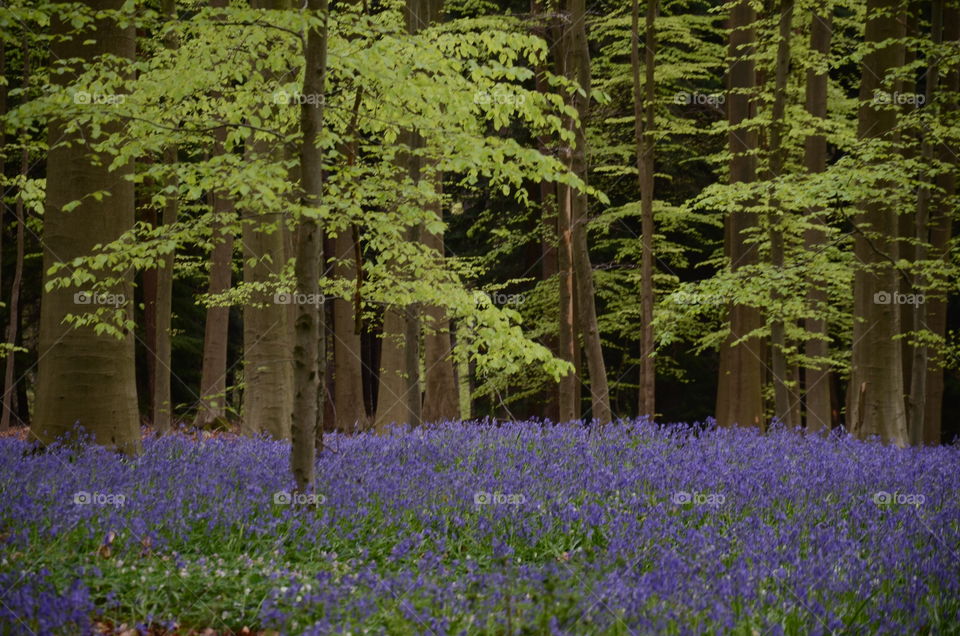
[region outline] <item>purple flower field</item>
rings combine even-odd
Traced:
[[[33,444],[11,438],[0,440],[0,634],[76,634],[136,628],[145,633],[235,632],[421,634],[701,634],[958,633],[960,625],[960,446],[900,449],[833,436],[689,426],[658,427],[642,422],[611,425],[601,431],[528,422],[494,426],[457,423],[388,436],[328,436],[317,468],[318,488],[312,496],[291,494],[286,444],[258,439],[180,435],[146,439],[144,455],[128,461],[92,445],[32,454]]]

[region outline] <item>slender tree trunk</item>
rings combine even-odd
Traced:
[[[156,322],[154,338],[155,353],[154,358],[155,379],[153,384],[152,409],[152,422],[156,432],[163,433],[172,429],[172,400],[171,389],[172,367],[172,348],[171,344],[173,284],[175,261],[175,250],[161,257],[156,276]],[[160,221],[165,226],[171,226],[177,222],[179,207],[179,201],[177,193],[167,195]],[[163,185],[169,189],[177,187],[177,179],[173,172],[173,166],[177,163],[178,151],[177,146],[171,146],[164,151],[164,161],[171,171]],[[161,4],[162,13],[170,20],[176,20],[176,0],[163,0]],[[175,49],[179,45],[172,36],[165,44],[168,48]]]
[[[729,334],[720,347],[720,359],[716,417],[720,426],[736,425],[764,427],[762,392],[763,366],[763,347],[760,338],[752,337],[737,345],[733,343],[761,326],[762,320],[758,309],[744,305],[732,304],[729,315]],[[752,153],[757,148],[757,137],[754,129],[742,127],[744,121],[754,116],[753,91],[756,85],[754,54],[756,13],[748,1],[744,0],[733,7],[730,20],[730,27],[728,84],[730,91],[727,101],[729,126],[728,145],[732,155],[729,167],[730,183],[749,183],[756,179],[756,162]],[[725,251],[733,271],[758,261],[755,248],[744,243],[746,232],[758,224],[753,212],[733,212],[727,217],[725,225]]]
[[[201,427],[207,427],[226,418],[226,385],[229,319],[230,309],[224,306],[207,307],[206,314],[200,390],[201,401],[195,423]],[[234,201],[228,196],[215,192],[211,194],[214,219],[213,239],[214,247],[211,253],[208,293],[212,295],[226,292],[231,285],[234,238],[230,227],[235,212]],[[215,153],[222,153],[226,130],[222,127],[216,131]]]
[[[194,424],[203,428],[226,420],[226,381],[230,307],[208,307],[206,314],[200,389],[200,403]],[[210,193],[211,206],[214,217],[212,239],[214,246],[210,256],[208,293],[212,295],[226,292],[231,287],[234,237],[229,227],[233,221],[235,213],[234,201],[228,195],[214,191]],[[214,155],[221,155],[226,152],[224,147],[227,131],[224,126],[214,130]],[[210,0],[211,7],[227,7],[227,0]]]
[[[849,428],[862,439],[877,434],[885,441],[904,446],[909,442],[904,404],[901,344],[896,338],[900,332],[899,305],[875,303],[875,294],[898,292],[898,275],[893,263],[897,258],[898,221],[896,210],[882,197],[872,197],[860,203],[860,211],[854,218],[856,232],[854,244],[854,255],[866,266],[857,270],[854,279],[854,313],[852,366],[847,408]],[[874,45],[889,42],[870,51],[862,62],[858,135],[861,140],[880,138],[889,141],[896,125],[897,116],[893,109],[878,107],[872,103],[875,90],[883,88],[881,81],[890,70],[902,66],[904,59],[903,24],[898,18],[901,3],[897,0],[867,0],[866,43]]]
[[[323,398],[321,384],[325,376],[326,358],[322,308],[314,304],[302,303],[297,306],[295,326],[294,371],[294,395],[292,417],[291,469],[299,491],[310,490],[314,482],[316,446],[318,439],[322,442],[322,421],[318,427],[319,404]],[[306,44],[303,95],[318,96],[317,100],[305,100],[301,107],[301,127],[303,136],[300,157],[300,168],[304,207],[315,208],[320,205],[323,192],[323,173],[322,150],[317,146],[324,123],[324,102],[327,59],[328,0],[308,0],[307,9],[324,17],[323,26],[310,29]],[[296,249],[296,264],[297,292],[307,295],[318,293],[322,242],[320,229],[314,217],[305,216],[300,223]]]
[[[641,262],[641,323],[639,405],[638,415],[655,417],[655,347],[653,327],[653,315],[654,297],[653,282],[654,186],[655,148],[652,136],[655,124],[655,79],[656,41],[655,22],[657,14],[657,0],[647,0],[645,26],[645,77],[643,85],[645,97],[641,93],[639,38],[639,0],[634,0],[632,11],[631,63],[633,78],[635,133],[639,187],[641,196],[642,253]]]
[[[776,63],[774,100],[770,130],[769,163],[769,180],[777,179],[783,171],[785,162],[785,152],[782,141],[784,133],[787,83],[790,60],[790,41],[794,4],[794,0],[781,0],[779,11],[779,39]],[[771,355],[776,415],[789,430],[800,424],[793,421],[795,398],[791,389],[786,354],[786,332],[784,319],[777,315],[778,305],[782,305],[782,298],[775,292],[771,299],[775,310],[771,324]],[[770,203],[769,234],[771,246],[771,263],[779,276],[784,269],[785,251],[783,228],[783,214],[778,201],[772,199]]]
[[[541,278],[545,282],[550,281],[555,277],[559,278],[558,243],[557,185],[549,181],[540,181],[537,194],[540,205],[540,225],[542,234],[540,250]],[[548,49],[552,48],[547,26],[547,20],[553,20],[544,13],[545,8],[539,0],[531,0],[531,13],[533,21],[532,33],[546,42]],[[556,422],[561,420],[560,408],[561,394],[558,383],[551,383],[547,386],[543,409],[543,415],[545,419]],[[550,59],[545,59],[535,67],[535,87],[538,92],[547,94],[551,91],[546,75]],[[558,328],[558,336],[550,335],[544,338],[543,344],[548,347],[555,357],[561,358]],[[540,153],[549,156],[551,152],[549,135],[544,134],[537,136],[537,146]]]
[[[99,335],[91,328],[77,329],[63,323],[65,315],[85,309],[74,303],[74,289],[47,290],[44,286],[41,305],[38,379],[36,389],[36,412],[32,428],[35,437],[47,444],[80,424],[98,443],[133,455],[141,449],[135,374],[134,340],[132,332],[119,339],[107,334]],[[50,123],[43,239],[43,272],[58,262],[70,262],[73,258],[90,254],[96,244],[109,243],[134,226],[134,185],[128,178],[134,168],[130,162],[110,171],[111,156],[100,156],[98,161],[91,161],[91,148],[85,143],[90,131],[65,132],[65,122],[54,118]],[[133,26],[122,27],[110,20],[95,21],[65,42],[58,37],[70,32],[71,26],[55,16],[51,27],[55,38],[50,48],[54,58],[92,60],[102,54],[133,61],[135,53],[135,31]],[[111,292],[123,296],[128,317],[132,318],[133,299],[132,272]],[[87,5],[96,11],[119,10],[124,3],[119,0],[88,0]],[[87,199],[67,213],[62,207],[96,190],[110,193],[100,203]],[[73,80],[73,72],[52,76],[51,81],[62,86]],[[120,122],[105,125],[106,135],[120,131]]]
[[[909,397],[906,405],[907,409],[909,438],[912,445],[922,445],[924,441],[927,391],[926,383],[929,369],[929,351],[927,346],[921,344],[906,349],[911,355]],[[930,237],[930,220],[931,192],[929,187],[920,187],[918,194],[915,228],[914,260],[921,263],[928,258],[928,244]],[[936,110],[933,101],[939,90],[940,75],[939,62],[935,57],[929,61],[925,84],[925,103]],[[931,40],[936,46],[943,42],[943,0],[934,0],[931,5]],[[929,329],[927,303],[915,303],[912,307],[912,324],[915,331]],[[921,153],[924,163],[928,164],[933,160],[934,147],[922,130]],[[913,285],[915,292],[923,293],[928,281],[918,278]]]
[[[830,369],[821,363],[804,368],[804,384],[806,411],[806,430],[814,432],[831,427]],[[828,101],[827,93],[828,75],[825,65],[823,72],[808,68],[806,82],[806,110],[812,116],[822,121],[826,120]],[[825,4],[812,14],[811,23],[810,49],[823,59],[829,55],[832,31],[832,18],[828,9]],[[807,358],[822,360],[829,356],[827,322],[819,317],[805,320],[805,328],[809,335],[803,346]],[[825,135],[818,131],[805,138],[804,159],[806,170],[810,173],[820,173],[826,169],[827,144]],[[826,234],[821,228],[825,223],[819,208],[812,216],[813,227],[804,231],[805,250],[811,254],[818,252],[826,241]],[[822,315],[829,301],[824,285],[819,280],[809,280],[807,284],[806,300],[818,314]]]
[[[568,215],[571,223],[572,253],[579,326],[583,339],[590,379],[592,418],[603,424],[612,421],[608,386],[596,311],[594,281],[587,240],[588,208],[587,195],[565,187],[563,205],[569,210]],[[585,127],[589,109],[589,94],[591,83],[590,69],[585,20],[586,16],[584,0],[568,0],[568,17],[569,21],[564,40],[564,63],[566,75],[580,84],[586,94],[574,93],[573,104],[579,116],[577,122],[571,119],[569,123],[574,126],[575,147],[571,148],[568,163],[569,169],[585,181],[587,177],[586,144]]]
[[[19,304],[25,254],[25,238],[26,210],[22,191],[18,196],[15,206],[17,223],[16,240],[16,256],[15,269],[10,292],[9,317],[6,332],[6,342],[15,347],[19,336],[20,313]],[[0,419],[0,431],[5,431],[9,428],[13,405],[15,360],[15,351],[10,351],[5,360],[3,404]],[[27,180],[29,168],[29,154],[27,146],[27,133],[23,131],[23,146],[21,150],[19,174],[23,184]],[[23,85],[28,87],[30,78],[29,53],[24,46],[24,72]]]
[[[956,169],[957,163],[956,150],[941,143],[936,149],[940,161],[949,168],[937,176],[936,181],[938,194],[930,200],[929,234],[930,248],[929,258],[948,259],[948,246],[952,236],[952,216],[955,208],[949,203],[956,192]],[[928,444],[940,444],[941,436],[944,379],[943,360],[936,352],[928,362],[925,385],[923,428],[923,443]],[[942,338],[946,333],[947,317],[947,300],[932,294],[926,299],[926,325],[930,331]],[[942,116],[952,114],[957,108],[958,93],[960,89],[960,69],[955,66],[944,72],[942,87],[945,98],[940,111]],[[954,44],[960,39],[960,4],[950,1],[943,8],[943,39]]]

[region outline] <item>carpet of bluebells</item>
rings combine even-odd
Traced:
[[[902,450],[841,435],[807,436],[791,431],[760,432],[628,422],[597,429],[526,422],[500,425],[452,424],[386,436],[329,436],[317,466],[318,484],[313,495],[291,494],[287,445],[267,440],[182,434],[146,438],[142,456],[127,460],[93,445],[61,445],[39,452],[31,443],[13,438],[0,439],[0,634],[78,634],[105,631],[132,633],[248,633],[526,634],[694,634],[959,633],[960,620],[960,445]]]

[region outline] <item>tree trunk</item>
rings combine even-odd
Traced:
[[[424,314],[427,319],[423,336],[424,348],[424,389],[422,418],[424,422],[438,422],[456,420],[459,411],[458,388],[454,372],[453,353],[453,343],[450,330],[450,322],[443,308],[431,306],[425,308]],[[424,232],[422,239],[425,245],[438,253],[441,259],[444,253],[443,235]],[[443,214],[438,200],[435,210],[438,216]]]
[[[275,302],[279,299],[272,293],[255,295],[243,308],[243,340],[244,382],[241,429],[247,436],[263,432],[275,439],[283,440],[290,439],[290,407],[293,397],[293,369],[290,356],[293,346],[289,303]],[[285,265],[290,255],[286,244],[286,225],[282,214],[263,215],[254,210],[245,210],[243,214],[242,236],[243,252],[243,276],[246,283],[265,284],[275,280]],[[270,142],[255,139],[249,148],[253,156],[283,158],[288,154],[281,148],[273,148]],[[290,4],[287,0],[254,0],[252,7],[269,11],[290,10]]]
[[[91,328],[75,328],[63,323],[65,315],[85,308],[74,303],[74,289],[59,289],[43,291],[41,304],[39,362],[33,435],[47,444],[79,424],[101,444],[132,455],[141,449],[135,374],[134,338],[132,332],[119,339],[107,334],[99,335]],[[50,122],[43,238],[43,272],[58,262],[70,262],[73,258],[89,254],[95,245],[115,240],[134,225],[134,185],[127,177],[133,173],[130,162],[110,171],[110,156],[100,156],[96,162],[90,159],[91,148],[84,142],[90,131],[65,132],[65,122],[55,119]],[[133,61],[135,53],[135,31],[133,26],[121,27],[108,19],[92,23],[66,42],[56,38],[50,47],[54,58],[92,60],[103,54]],[[127,274],[112,292],[123,296],[128,317],[132,318],[133,300],[132,274]],[[75,209],[65,213],[63,206],[97,190],[110,193],[100,203],[87,198]],[[87,5],[96,11],[117,10],[124,4],[121,0],[88,0]],[[51,30],[56,37],[65,34],[72,28],[55,15]],[[53,76],[50,81],[60,85],[68,84],[75,75],[67,73]],[[121,130],[120,122],[106,125],[107,135]]]
[[[294,369],[294,394],[291,433],[291,468],[298,490],[307,492],[314,484],[316,446],[318,439],[322,445],[322,421],[318,427],[319,404],[323,398],[321,384],[325,375],[326,357],[322,307],[311,303],[299,303],[297,307],[295,326]],[[308,0],[307,9],[324,17],[323,25],[309,30],[306,44],[303,95],[319,97],[314,100],[305,100],[301,107],[301,127],[303,136],[300,154],[300,170],[304,207],[319,208],[323,192],[323,174],[322,151],[317,145],[324,123],[324,102],[327,59],[328,0]],[[321,264],[321,233],[315,218],[306,215],[300,223],[296,249],[296,264],[297,292],[306,295],[319,293],[319,275]]]
[[[15,347],[19,334],[20,314],[19,304],[25,253],[25,240],[26,210],[22,193],[16,198],[15,211],[17,220],[15,269],[10,292],[9,317],[6,332],[6,342]],[[15,353],[12,349],[5,359],[3,400],[0,421],[0,432],[9,429],[13,405],[14,389]],[[20,178],[25,182],[28,176],[29,158],[26,130],[24,134],[20,160]],[[28,52],[24,46],[24,72],[23,85],[28,86],[30,73]]]
[[[927,390],[926,384],[929,368],[929,351],[927,346],[921,345],[906,348],[911,358],[907,408],[909,440],[912,445],[920,445],[924,443]],[[917,241],[913,248],[915,262],[924,262],[928,257],[928,244],[930,237],[930,220],[931,192],[929,187],[921,187],[918,192],[914,234]],[[940,79],[939,59],[933,58],[929,62],[925,85],[925,103],[934,108],[933,101],[938,92]],[[931,5],[931,40],[936,46],[943,42],[943,0],[934,0]],[[914,303],[911,308],[913,331],[928,330],[927,303]],[[933,145],[922,131],[921,155],[925,165],[933,160]],[[929,281],[919,278],[913,284],[915,292],[922,293]]]
[[[733,343],[762,325],[760,313],[756,308],[733,303],[729,315],[729,334],[720,347],[719,375],[716,418],[720,426],[764,426],[762,393],[763,347],[760,338],[752,337],[737,345]],[[753,57],[755,42],[754,25],[756,14],[750,3],[744,0],[733,7],[730,20],[729,54],[731,59],[728,75],[728,123],[732,128],[728,135],[728,146],[732,155],[729,167],[730,183],[753,182],[756,175],[756,161],[752,153],[758,147],[755,130],[740,127],[744,121],[754,116],[753,91],[757,83]],[[747,231],[757,225],[755,215],[750,212],[733,212],[727,217],[725,225],[725,253],[734,272],[742,266],[756,263],[757,257],[754,246],[744,244]]]
[[[769,179],[774,180],[781,176],[785,162],[785,153],[782,141],[784,135],[787,83],[790,60],[790,41],[794,4],[794,0],[782,0],[779,10],[779,40],[776,62],[774,99],[770,129],[769,164]],[[775,309],[771,322],[771,356],[776,416],[789,430],[800,424],[793,421],[793,407],[796,399],[791,389],[786,354],[786,339],[785,322]],[[769,236],[771,245],[771,263],[778,276],[784,269],[785,251],[783,228],[783,215],[778,201],[770,200]],[[773,307],[782,305],[779,293],[775,291],[771,299]]]
[[[831,427],[830,369],[822,364],[804,368],[804,386],[806,410],[806,430],[814,432]],[[808,68],[806,82],[806,110],[812,116],[821,120],[826,120],[828,101],[828,73]],[[832,16],[825,5],[814,12],[811,18],[810,49],[823,57],[829,56],[832,31]],[[805,321],[805,328],[809,335],[804,345],[805,355],[809,358],[825,360],[829,353],[827,322],[821,318],[810,318]],[[827,142],[824,134],[818,132],[805,137],[804,158],[806,170],[810,173],[820,173],[826,169]],[[817,226],[822,226],[824,221],[820,210],[815,210],[811,220],[815,227],[805,230],[804,237],[805,249],[811,255],[821,250],[826,238],[825,232]],[[806,301],[819,313],[823,312],[829,301],[825,287],[818,280],[809,280],[807,284]]]
[[[864,266],[854,273],[854,318],[851,375],[847,409],[849,428],[862,439],[877,434],[885,441],[904,446],[909,442],[905,415],[901,343],[896,338],[900,332],[899,308],[897,304],[875,302],[877,295],[898,293],[898,273],[893,264],[897,258],[898,221],[896,210],[882,197],[873,197],[858,204],[860,211],[853,219],[857,230],[854,243],[854,254]],[[896,127],[897,115],[892,109],[876,107],[872,102],[875,90],[883,88],[881,81],[890,70],[902,66],[904,60],[903,23],[897,19],[901,3],[897,0],[867,0],[866,42],[876,45],[889,40],[887,44],[868,53],[862,62],[858,135],[861,140],[889,137]]]
[[[367,418],[364,405],[361,348],[361,334],[359,329],[356,302],[338,297],[333,301],[334,369],[334,401],[336,430],[352,433],[367,428]],[[334,240],[334,276],[341,280],[349,281],[352,287],[356,285],[358,267],[353,227],[348,227],[341,230]]]
[[[942,143],[936,150],[940,161],[951,168],[937,175],[936,184],[939,192],[930,202],[929,236],[930,246],[929,258],[948,259],[948,248],[952,235],[952,217],[954,209],[949,200],[956,194],[956,172],[957,158],[954,150]],[[943,360],[936,353],[928,362],[926,374],[923,425],[923,443],[928,444],[941,444],[941,435],[944,380]],[[946,333],[947,317],[947,299],[931,294],[926,301],[926,325],[930,331],[942,338]],[[941,108],[941,115],[952,113],[957,107],[957,95],[960,90],[960,70],[955,66],[945,72],[942,85],[946,99]],[[953,44],[960,40],[960,7],[953,1],[943,8],[943,39]]]
[[[375,429],[378,434],[385,434],[392,425],[407,426],[411,421],[410,402],[406,395],[408,384],[406,378],[406,343],[405,339],[406,313],[403,308],[388,308],[384,311],[382,329],[382,338],[375,424]]]
[[[195,422],[198,427],[207,427],[226,419],[226,381],[230,307],[207,307],[206,314],[200,392],[201,400]],[[234,238],[229,226],[235,213],[234,201],[228,196],[215,192],[211,194],[214,225],[212,238],[214,247],[211,253],[208,292],[212,295],[228,291],[231,285]],[[216,140],[215,153],[224,153],[223,142],[226,136],[226,128],[219,128],[215,133]]]
[[[579,325],[586,354],[590,381],[592,419],[599,421],[601,425],[612,421],[607,379],[596,313],[594,281],[587,240],[588,208],[587,194],[564,188],[564,207],[571,224],[572,254]],[[579,117],[577,121],[570,120],[575,138],[575,146],[569,150],[568,168],[586,182],[587,177],[586,146],[585,126],[589,108],[589,93],[591,84],[590,67],[585,21],[585,0],[568,0],[568,25],[564,40],[564,64],[567,77],[578,82],[587,94],[574,93],[572,100]]]
[[[655,23],[657,12],[657,0],[647,0],[645,24],[645,98],[641,92],[639,38],[639,0],[634,0],[632,10],[631,62],[633,79],[635,134],[639,188],[641,196],[642,253],[641,262],[641,324],[639,403],[638,415],[655,417],[655,347],[653,325],[654,292],[653,287],[654,184],[655,148],[652,136],[655,124],[655,65],[656,43]]]

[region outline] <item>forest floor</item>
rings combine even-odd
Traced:
[[[95,446],[56,446],[41,454],[19,433],[0,440],[0,634],[73,634],[103,632],[128,634],[379,633],[399,634],[868,633],[957,633],[960,623],[960,446],[900,449],[838,435],[807,436],[789,431],[718,430],[708,426],[656,426],[640,421],[594,429],[522,422],[502,425],[451,424],[381,437],[330,435],[317,464],[317,489],[310,495],[292,493],[286,444],[231,435],[146,435],[143,455],[127,460]]]

